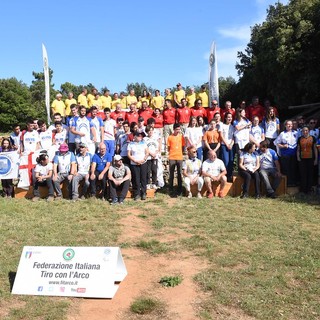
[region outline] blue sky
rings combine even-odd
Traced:
[[[54,72],[52,81],[58,91],[62,83],[70,82],[76,85],[84,85],[91,82],[99,89],[106,86],[113,92],[124,90],[128,82],[141,82],[163,91],[167,87],[173,87],[180,81],[183,86],[200,85],[208,81],[208,62],[209,52],[212,41],[216,41],[219,76],[232,76],[237,79],[235,64],[237,60],[237,51],[244,50],[250,38],[250,27],[265,20],[267,7],[277,0],[213,0],[181,1],[155,0],[125,1],[119,0],[63,1],[59,0],[51,1],[22,1],[12,0],[1,3],[0,36],[2,44],[0,52],[0,79],[14,77],[29,85],[33,79],[32,72],[42,72],[42,58],[41,43],[45,44],[48,54],[49,65]]]

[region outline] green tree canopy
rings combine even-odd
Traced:
[[[288,5],[284,5],[279,2],[268,8],[266,21],[253,27],[251,31],[251,39],[244,52],[239,52],[240,63],[236,67],[240,76],[236,91],[236,97],[248,98],[256,94],[262,97],[269,97],[281,106],[295,105],[320,101],[320,52],[319,48],[320,38],[320,0],[291,0]]]

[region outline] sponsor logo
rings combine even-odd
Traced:
[[[54,291],[54,287],[49,287],[48,290],[50,292]]]
[[[30,259],[32,255],[32,251],[26,251],[25,256],[26,259]]]
[[[65,287],[60,287],[60,292],[65,292]]]
[[[86,288],[77,288],[77,293],[85,293],[86,292]]]
[[[69,248],[67,249],[63,252],[63,256],[64,260],[69,261],[75,256],[75,251],[73,249]]]
[[[6,156],[1,155],[0,158],[0,174],[2,175],[4,175],[8,174],[11,170],[11,159]]]
[[[39,286],[37,291],[40,292],[44,291],[43,290],[43,286]]]

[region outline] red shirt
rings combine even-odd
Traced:
[[[134,112],[130,111],[126,113],[125,120],[129,122],[129,125],[132,121],[133,122],[139,123],[138,122],[139,115],[138,112]]]
[[[158,128],[163,128],[163,116],[161,114],[157,116],[154,113],[152,116],[155,120],[155,126],[153,127]]]
[[[126,111],[113,111],[112,113],[111,111],[110,118],[115,120],[116,121],[118,120],[116,119],[120,117],[123,118],[125,121],[126,115]]]
[[[206,115],[208,123],[214,118],[214,116],[217,112],[221,114],[221,108],[217,106],[217,107],[212,108],[210,107],[206,108]]]
[[[227,110],[225,109],[221,109],[221,112],[220,112],[222,120],[223,122],[225,119],[224,120],[225,114],[226,113],[228,112],[232,114],[232,121],[236,120],[235,119],[235,114],[236,112],[234,108],[232,108]]]
[[[140,117],[143,117],[144,121],[144,125],[147,125],[147,120],[152,117],[152,110],[151,108],[148,108],[144,109],[139,109],[138,113]]]
[[[191,114],[190,108],[189,107],[185,107],[181,108],[180,107],[176,109],[176,117],[177,123],[181,123],[186,124],[184,123],[189,123]]]
[[[165,108],[163,112],[163,117],[164,125],[173,124],[175,123],[176,110],[173,108]]]
[[[259,122],[261,122],[265,116],[265,109],[264,107],[260,105],[255,105],[257,106],[250,105],[246,110],[246,116],[251,122],[254,116],[258,116],[259,118]]]
[[[206,112],[205,108],[201,107],[193,107],[189,109],[191,110],[191,116],[196,117],[200,116],[205,117],[206,117]]]

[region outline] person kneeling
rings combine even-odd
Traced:
[[[114,163],[110,167],[108,173],[109,186],[110,190],[110,195],[112,199],[111,205],[117,204],[119,201],[119,204],[123,204],[125,198],[126,198],[129,188],[131,177],[131,171],[127,166],[123,164],[121,155],[114,155]],[[118,198],[117,192],[121,192]]]
[[[54,198],[54,190],[53,186],[52,179],[53,166],[51,162],[49,164],[49,156],[46,154],[42,154],[36,159],[37,163],[37,164],[34,171],[33,192],[34,198],[33,196],[32,201],[38,201],[40,198],[39,186],[47,186],[48,188],[48,196],[47,200],[51,202]]]
[[[206,186],[208,190],[207,193],[207,197],[212,199],[213,195],[212,182],[215,182],[220,183],[220,190],[218,194],[219,197],[222,198],[224,197],[223,188],[224,190],[227,180],[226,176],[227,172],[225,166],[222,160],[218,159],[217,156],[216,152],[212,150],[208,150],[208,158],[207,160],[203,162],[202,169],[202,176],[204,177],[204,181]]]

